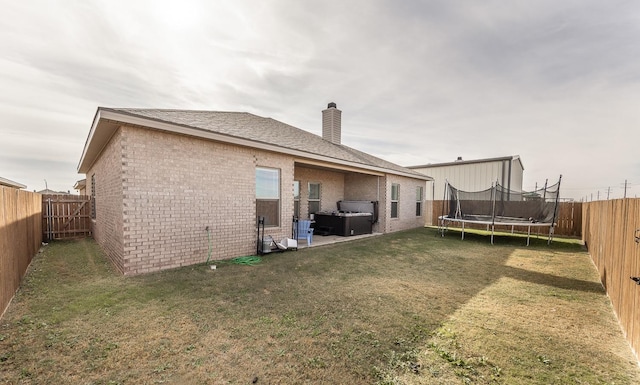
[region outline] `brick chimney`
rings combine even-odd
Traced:
[[[322,138],[335,144],[341,144],[341,110],[337,109],[336,103],[331,102],[326,109],[322,111]]]

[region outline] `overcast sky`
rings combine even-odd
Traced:
[[[391,0],[331,1],[262,0],[196,1],[28,1],[0,0],[0,176],[26,185],[29,190],[49,189],[68,191],[79,178],[76,168],[97,107],[136,107],[244,111],[272,118],[321,135],[321,111],[333,100],[342,111],[342,143],[404,166],[485,158],[520,155],[524,165],[524,190],[528,190],[563,175],[562,197],[604,199],[610,186],[610,198],[622,198],[625,179],[629,181],[628,196],[640,195],[640,1],[565,0],[496,1],[395,1]]]

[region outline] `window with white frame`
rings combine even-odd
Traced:
[[[308,183],[308,211],[309,215],[314,214],[320,211],[321,183]]]
[[[398,218],[399,216],[399,190],[400,186],[401,185],[393,183],[391,187],[391,218]]]
[[[423,187],[419,185],[416,189],[416,216],[422,216],[423,195]]]
[[[257,167],[256,170],[256,214],[258,219],[264,216],[264,222],[265,226],[279,226],[280,222],[280,171],[277,169]]]

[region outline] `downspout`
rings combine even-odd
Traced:
[[[210,231],[210,227],[208,226],[206,226],[205,230],[206,230],[208,238],[208,257],[205,264],[209,264],[211,260],[212,251],[211,238]]]

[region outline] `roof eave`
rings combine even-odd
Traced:
[[[4,186],[19,189],[25,189],[27,186],[23,184],[4,178],[0,177],[0,186]]]
[[[521,159],[519,155],[512,155],[514,156],[509,156],[483,159],[455,161],[451,162],[437,163],[421,165],[410,166],[406,166],[406,168],[411,169],[429,168],[436,167],[442,167],[455,165],[470,164],[488,163],[492,162],[508,160],[512,161],[514,160],[518,160],[522,166]]]
[[[86,140],[80,160],[77,167],[77,173],[86,173],[102,150],[107,143],[107,141],[94,139],[96,132],[102,116],[102,107],[98,107],[96,112],[88,135]],[[99,150],[95,149],[100,146]]]

